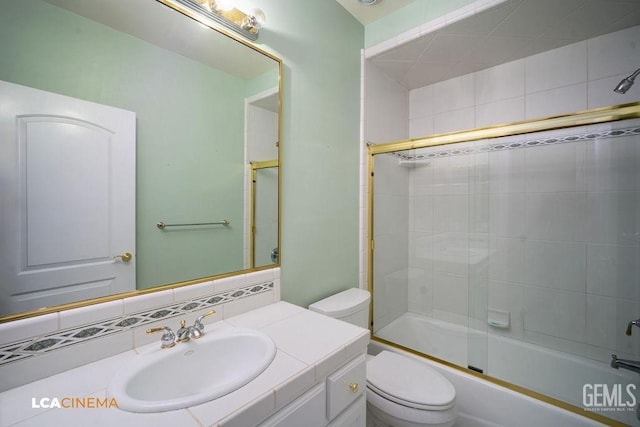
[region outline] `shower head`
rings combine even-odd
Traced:
[[[640,74],[640,68],[634,72],[634,73],[620,81],[616,87],[614,88],[614,92],[621,94],[623,94],[627,92],[631,87],[634,83],[635,78]]]
[[[619,82],[619,84],[614,88],[614,92],[622,94],[626,93],[630,87],[634,84],[634,79],[627,77]]]

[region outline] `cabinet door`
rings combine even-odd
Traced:
[[[327,418],[331,420],[338,416],[342,411],[359,397],[364,395],[366,387],[366,359],[364,353],[351,361],[342,368],[330,375],[327,379]]]
[[[330,423],[328,427],[366,427],[366,396],[363,394],[350,406],[334,420]]]
[[[310,390],[260,425],[260,427],[322,427],[327,424],[326,415],[326,388],[323,382]]]

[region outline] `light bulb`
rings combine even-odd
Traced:
[[[258,29],[262,28],[264,25],[266,21],[266,16],[264,12],[260,9],[258,8],[253,8],[249,13],[249,15],[253,16],[255,23],[254,21],[254,26]]]
[[[259,29],[262,28],[266,20],[266,16],[262,10],[257,8],[251,10],[249,14],[244,19],[241,26],[244,29],[253,33],[258,33]]]
[[[212,1],[212,4],[215,9],[219,11],[229,11],[235,8],[233,0],[214,0],[216,1]]]

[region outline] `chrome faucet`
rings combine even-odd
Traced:
[[[610,363],[610,367],[617,369],[621,368],[629,370],[640,374],[640,361],[629,360],[623,359],[618,359],[616,354],[612,354],[612,359]]]
[[[627,336],[631,336],[632,334],[632,328],[634,325],[640,327],[640,319],[636,319],[629,322],[627,326],[626,333]]]
[[[176,342],[187,342],[193,339],[198,339],[204,335],[204,326],[203,319],[216,313],[215,309],[200,316],[195,321],[193,326],[186,327],[186,321],[182,320],[180,324],[181,326],[175,333],[168,327],[159,327],[146,330],[147,335],[159,332],[163,332],[161,339],[161,348],[164,349],[174,347]]]
[[[192,331],[192,326],[186,327],[186,322],[183,318],[180,323],[180,327],[176,332],[177,338],[177,342],[187,342],[191,339]]]
[[[216,314],[216,310],[212,310],[200,316],[195,320],[193,328],[195,333],[198,335],[193,338],[198,338],[204,335],[204,329],[205,327],[203,321],[204,318],[212,315]]]
[[[204,318],[215,314],[216,312],[215,310],[211,310],[211,311],[200,316],[196,319],[193,326],[186,327],[186,321],[184,320],[181,321],[181,326],[176,333],[177,337],[177,342],[187,342],[193,339],[198,339],[204,335],[204,327],[203,320]]]
[[[173,347],[175,344],[176,336],[174,332],[168,327],[158,327],[156,328],[149,329],[145,332],[148,334],[151,334],[159,332],[163,332],[161,339],[161,349],[165,349]]]

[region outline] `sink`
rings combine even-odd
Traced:
[[[132,362],[118,371],[107,386],[107,396],[116,399],[120,409],[135,412],[160,412],[184,408],[196,405],[218,398],[234,391],[253,380],[269,366],[276,354],[276,347],[271,338],[259,331],[245,328],[222,327],[210,330],[201,338],[184,343],[177,343],[174,347],[167,349],[159,349],[136,356]]]

